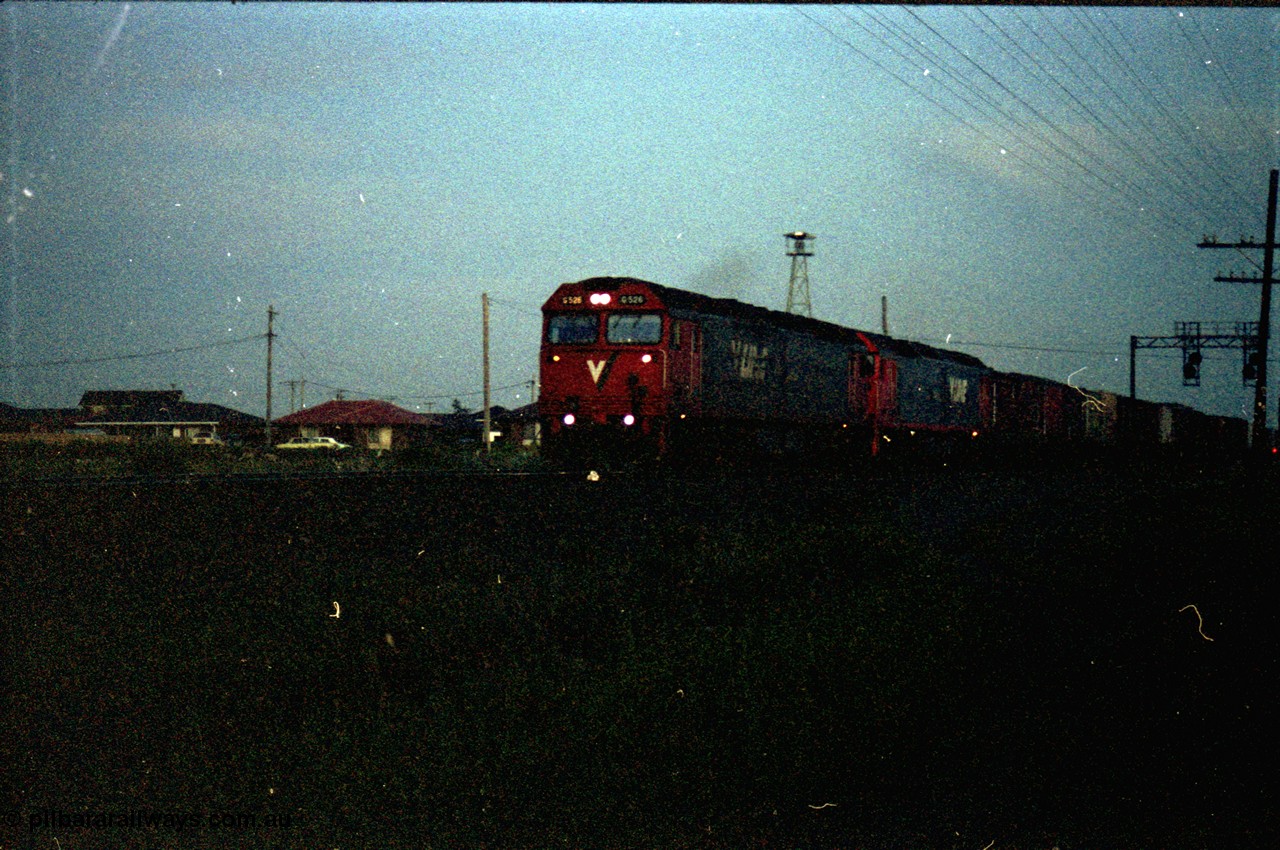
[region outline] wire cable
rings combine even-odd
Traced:
[[[387,401],[399,400],[412,401],[420,401],[471,397],[483,395],[483,390],[457,393],[446,393],[415,395],[389,394],[374,393],[350,388],[349,386],[341,386],[326,384],[319,381],[307,380],[308,386],[314,386],[340,393],[362,396],[368,399],[375,399]],[[517,383],[491,388],[492,393],[528,386],[532,381],[526,380]]]
[[[1101,201],[1132,215],[1133,206],[1192,235],[1214,230],[1215,220],[1231,219],[1254,204],[1240,195],[1240,186],[1222,176],[1220,158],[1210,155],[1202,141],[1189,137],[1183,110],[1167,108],[1116,47],[1115,41],[1091,17],[1101,17],[1124,40],[1115,19],[1101,11],[1087,16],[1076,10],[1081,37],[1069,38],[1045,10],[1035,10],[1066,48],[1053,48],[1041,33],[1046,27],[1033,28],[1019,11],[1015,18],[1071,76],[1075,86],[1051,72],[1046,62],[1033,55],[985,10],[976,10],[989,24],[978,23],[973,10],[965,10],[966,20],[1022,72],[1003,81],[965,51],[972,46],[948,37],[916,11],[904,10],[924,30],[918,33],[892,20],[888,13],[862,12],[938,72],[928,76],[931,84],[941,87],[973,113],[993,122],[1040,158],[1035,162],[1015,157],[1074,196],[1088,202]],[[983,79],[1037,118],[1037,128],[998,104],[978,85]],[[962,74],[930,48],[926,30],[983,76]],[[1044,160],[1053,160],[1055,151],[1081,173],[1069,187],[1056,179]],[[915,58],[841,9],[842,15],[899,58],[914,65]],[[1085,117],[1080,127],[1047,118],[1045,109],[1054,104]],[[1018,94],[1019,82],[1051,80],[1044,99]],[[1147,107],[1140,108],[1112,83],[1130,80]],[[1087,69],[1111,95],[1099,99],[1099,90],[1087,83],[1076,67]],[[1190,180],[1189,174],[1206,173],[1222,190]],[[1121,147],[1098,146],[1094,131],[1112,139]],[[1076,44],[1085,38],[1097,52],[1087,57]],[[1127,139],[1145,138],[1146,155]],[[1164,127],[1152,122],[1152,104],[1163,120]],[[894,77],[919,94],[921,90],[895,73]],[[1153,235],[1179,239],[1173,233],[1153,231]],[[943,107],[950,116],[962,119],[955,110]],[[956,91],[952,81],[973,94]],[[1135,130],[1135,117],[1146,129]],[[1194,226],[1186,214],[1203,223]],[[1171,146],[1179,138],[1183,147]],[[1075,56],[1069,63],[1063,54]]]
[[[169,348],[155,351],[87,358],[72,358],[56,360],[0,364],[0,369],[14,369],[35,368],[123,361],[196,351],[241,344],[267,338],[265,333],[237,339],[186,347]]]
[[[993,123],[1031,152],[1040,155],[1034,159],[1022,156],[1016,146],[997,142],[990,133],[905,78],[804,11],[796,8],[798,13],[825,31],[835,40],[872,63],[982,137],[1001,147],[1002,151],[1070,194],[1087,202],[1099,198],[1131,213],[1131,206],[1115,201],[1116,194],[1128,196],[1130,202],[1178,227],[1194,232],[1195,228],[1162,205],[1155,205],[1142,197],[1149,192],[1138,189],[1132,178],[1118,172],[1115,177],[1107,178],[1052,138],[1003,106],[973,80],[959,73],[937,54],[922,45],[924,41],[887,17],[862,9],[864,15],[877,23],[895,39],[939,70],[931,79],[984,120]],[[921,17],[908,9],[909,14],[984,76],[1072,147],[1085,152],[1085,160],[1093,155],[1076,139],[1044,115],[1042,111],[1012,90]],[[1080,181],[1067,182],[1043,162],[1052,158],[1046,147],[1074,165],[1091,184],[1085,185]],[[838,10],[845,18],[899,58],[910,63],[915,61],[902,50],[843,10]],[[953,80],[987,105],[982,107],[956,89]],[[1114,165],[1107,170],[1116,172]]]
[[[968,119],[928,92],[914,85],[901,75],[830,28],[810,15],[803,9],[792,7],[794,11],[828,34],[833,40],[844,46],[899,82],[911,91],[938,107],[961,124],[986,140],[996,147],[1003,147],[989,132]],[[1038,173],[1067,192],[1079,196],[1078,189],[1051,171],[1046,169],[1037,161],[1024,156],[1016,150],[1008,150],[1008,156],[1024,165],[1029,169]],[[872,36],[888,46],[879,36],[867,29]]]

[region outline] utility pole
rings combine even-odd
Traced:
[[[888,336],[889,334],[888,309],[888,302],[887,295],[882,295],[881,304],[881,322],[883,335]]]
[[[483,419],[483,444],[486,455],[490,453],[491,447],[490,378],[490,340],[489,301],[487,293],[482,293],[483,343],[483,402],[484,406]]]
[[[1253,446],[1260,451],[1268,450],[1266,405],[1267,361],[1269,350],[1271,297],[1274,280],[1274,254],[1276,245],[1277,191],[1280,170],[1272,169],[1270,177],[1265,239],[1263,243],[1243,239],[1236,243],[1220,243],[1208,236],[1197,246],[1201,248],[1264,249],[1264,259],[1261,277],[1244,277],[1233,275],[1221,275],[1214,278],[1217,282],[1261,283],[1262,287],[1257,345],[1255,397],[1253,423]]]
[[[290,388],[290,413],[294,412],[300,407],[305,408],[305,389],[306,381],[305,378],[286,381]],[[297,399],[295,402],[295,390]]]
[[[786,308],[786,312],[799,314],[812,317],[812,313],[807,266],[807,258],[813,255],[807,249],[806,241],[814,238],[813,234],[800,231],[784,234],[791,244],[787,253],[792,259],[790,278]]]
[[[273,305],[269,305],[268,312],[267,347],[266,411],[266,425],[265,432],[267,449],[271,449],[272,443],[272,370],[273,343],[275,335],[273,331],[273,321],[276,314]]]

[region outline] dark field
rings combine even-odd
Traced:
[[[1276,658],[1276,554],[1280,549],[1280,487],[1273,473],[1066,465],[1012,471],[885,468],[846,477],[703,477],[682,479],[481,477],[12,486],[5,489],[0,614],[0,849],[13,848],[736,848],[1231,848],[1275,845],[1274,749]]]

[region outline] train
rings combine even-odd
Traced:
[[[1246,451],[1250,431],[1244,419],[1209,415],[1183,405],[1151,402],[1029,375],[996,371],[972,355],[629,277],[595,277],[558,286],[543,308],[538,411],[544,455],[557,462],[592,464],[657,461],[698,456],[718,462],[771,457],[875,457],[892,454],[944,454],[1087,446],[1154,447],[1201,453],[1230,454]]]

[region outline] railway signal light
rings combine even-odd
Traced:
[[[1183,374],[1184,386],[1200,386],[1200,370],[1203,358],[1199,351],[1189,351],[1183,350]]]
[[[1261,355],[1259,351],[1246,349],[1245,354],[1245,362],[1243,366],[1242,375],[1243,381],[1246,386],[1254,384],[1258,379],[1261,360]]]

